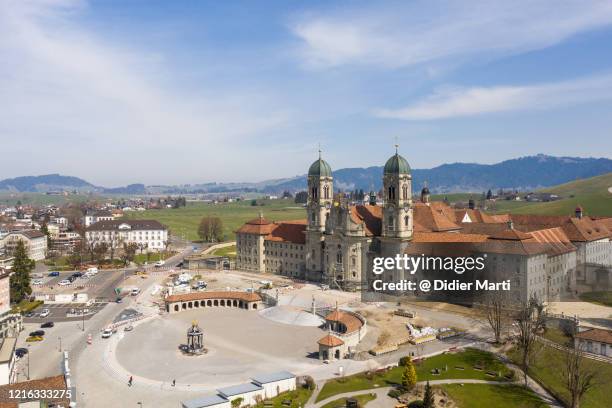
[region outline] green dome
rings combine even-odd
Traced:
[[[332,171],[330,166],[327,162],[320,158],[314,162],[310,167],[308,172],[308,176],[328,177],[332,177]]]
[[[384,174],[409,174],[411,170],[409,165],[407,161],[401,156],[397,153],[389,159],[386,163],[384,167]]]

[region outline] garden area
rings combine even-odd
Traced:
[[[414,363],[418,381],[449,379],[474,379],[490,381],[508,381],[513,379],[512,372],[491,353],[468,347],[466,350],[454,353],[446,353],[431,357],[421,361],[415,359]],[[401,384],[404,367],[399,366],[373,372],[367,372],[330,380],[325,383],[317,397],[317,401],[342,393],[397,385]]]
[[[476,384],[449,384],[440,386],[456,404],[460,408],[487,408],[491,407],[502,408],[544,408],[548,406],[535,393],[519,385],[510,384],[502,385]]]
[[[529,375],[558,399],[568,402],[569,394],[564,385],[565,381],[564,375],[565,371],[565,356],[563,351],[547,346],[543,346],[535,355],[534,363],[530,369]],[[610,393],[610,387],[609,382],[612,378],[612,364],[592,360],[587,358],[585,364],[598,373],[595,386],[587,392],[581,401],[580,408],[608,408],[612,406],[612,393]],[[512,360],[518,361],[519,355],[515,350],[508,354]]]
[[[236,257],[236,245],[232,245],[222,248],[220,248],[211,252],[212,255],[221,256],[223,256],[228,258],[233,261]]]
[[[306,403],[310,397],[312,393],[311,389],[303,387],[299,387],[295,390],[282,393],[273,398],[260,403],[256,405],[256,408],[299,408],[304,407]]]
[[[369,402],[377,398],[375,394],[369,394],[361,394],[350,398],[357,401],[358,406],[363,407]],[[346,407],[347,398],[340,398],[330,402],[322,406],[321,408],[342,408]]]

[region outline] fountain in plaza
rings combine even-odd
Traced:
[[[194,320],[191,326],[187,331],[187,344],[183,344],[179,347],[182,352],[187,355],[198,355],[205,354],[208,350],[204,347],[203,338],[204,333],[202,329],[198,326],[198,322]]]

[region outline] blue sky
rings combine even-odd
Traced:
[[[606,1],[447,2],[443,1],[402,2],[164,1],[1,0],[0,7],[0,138],[2,145],[0,178],[56,172],[79,176],[97,184],[110,186],[131,183],[191,183],[211,181],[253,181],[303,174],[315,156],[319,142],[332,168],[381,166],[392,152],[397,137],[401,152],[416,169],[457,161],[490,163],[530,154],[612,157],[612,71],[612,2]]]

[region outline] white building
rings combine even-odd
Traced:
[[[219,395],[227,399],[231,402],[237,399],[242,398],[240,406],[256,405],[259,401],[264,399],[264,391],[262,387],[254,383],[245,383],[218,389]]]
[[[0,248],[3,248],[5,252],[12,254],[21,240],[24,244],[29,258],[36,261],[45,259],[47,250],[47,236],[39,231],[35,230],[23,230],[21,231],[14,231],[9,233],[0,240]]]
[[[281,393],[295,390],[297,386],[296,376],[288,371],[281,371],[273,373],[259,375],[252,378],[253,382],[263,388],[264,394],[264,398],[272,398]]]
[[[113,214],[109,211],[99,210],[101,211],[91,211],[86,214],[84,218],[84,224],[86,228],[93,224],[102,221],[110,221],[114,220]]]
[[[88,243],[100,243],[104,242],[110,246],[119,247],[126,243],[135,243],[153,251],[160,251],[165,249],[168,238],[168,228],[155,220],[107,220],[97,222],[91,225],[86,229],[85,238]]]
[[[16,337],[5,337],[7,338],[0,339],[1,343],[0,348],[0,385],[8,384],[14,382],[15,372],[15,359]]]

